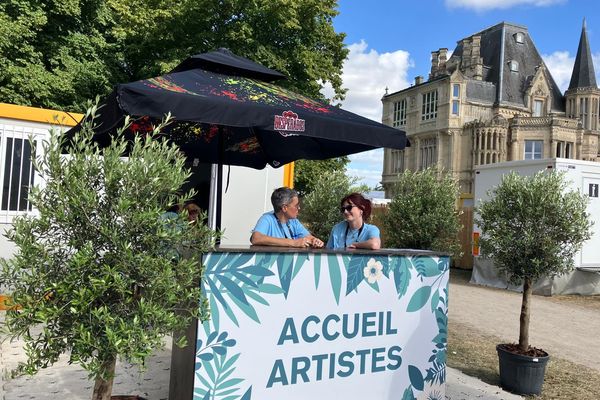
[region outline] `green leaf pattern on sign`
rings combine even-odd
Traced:
[[[251,385],[242,395],[240,385],[245,380],[232,377],[239,354],[228,357],[227,348],[235,346],[235,341],[224,332],[217,336],[223,312],[235,325],[239,325],[236,313],[240,311],[254,322],[260,323],[258,308],[269,306],[266,296],[288,296],[294,278],[302,272],[302,267],[308,259],[307,253],[285,254],[261,253],[210,253],[204,261],[205,272],[201,287],[209,302],[211,310],[211,319],[202,324],[207,336],[207,343],[203,349],[201,339],[196,349],[202,349],[197,353],[196,375],[201,386],[194,391],[194,400],[251,400]],[[444,383],[446,379],[445,369],[447,354],[447,307],[448,289],[441,286],[442,279],[449,271],[449,258],[424,256],[404,257],[370,256],[366,254],[315,254],[313,270],[315,289],[319,288],[321,268],[325,268],[328,272],[332,291],[336,304],[340,303],[344,280],[342,266],[345,272],[346,296],[359,291],[360,283],[366,280],[364,270],[370,260],[381,263],[381,273],[375,281],[367,282],[371,289],[380,292],[381,277],[392,280],[399,300],[405,297],[413,279],[417,278],[427,285],[421,285],[408,300],[407,312],[419,312],[428,304],[437,324],[438,332],[432,340],[432,348],[427,367],[421,370],[417,365],[408,365],[410,384],[403,393],[402,399],[415,400],[415,391],[423,391],[426,383],[431,385]]]
[[[240,398],[241,394],[236,393],[242,390],[240,386],[244,379],[231,377],[236,369],[235,364],[240,356],[240,352],[228,358],[227,349],[235,347],[236,340],[228,337],[228,332],[222,332],[214,331],[209,333],[205,343],[200,339],[197,340],[196,347],[197,351],[196,356],[197,357],[195,374],[200,385],[197,385],[194,390],[194,400],[202,400],[206,399],[213,400],[232,400]]]

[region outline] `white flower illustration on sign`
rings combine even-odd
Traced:
[[[364,276],[368,281],[369,284],[373,284],[381,278],[382,274],[383,266],[381,262],[377,261],[372,257],[368,262],[366,267],[363,270]]]

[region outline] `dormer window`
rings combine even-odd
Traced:
[[[517,61],[513,60],[512,60],[508,62],[508,65],[511,72],[518,72],[519,70],[519,64]]]
[[[518,32],[513,35],[516,43],[520,43],[520,44],[524,43],[524,34],[522,32]]]
[[[544,102],[541,100],[534,100],[533,105],[532,115],[535,117],[539,117],[543,116],[543,108]]]

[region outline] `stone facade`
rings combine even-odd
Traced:
[[[419,170],[435,165],[453,173],[458,180],[463,193],[473,193],[474,169],[479,165],[516,160],[559,157],[595,161],[600,161],[598,152],[600,91],[597,87],[584,23],[571,84],[563,96],[536,49],[526,27],[507,23],[501,23],[459,41],[451,57],[447,59],[448,49],[442,49],[432,52],[432,63],[428,81],[418,76],[411,87],[383,97],[383,123],[405,131],[411,143],[404,151],[385,149],[382,182],[388,196],[398,173],[406,169]]]

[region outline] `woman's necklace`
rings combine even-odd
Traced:
[[[348,240],[348,235],[350,228],[348,221],[346,227],[344,243],[345,243],[345,248],[349,247],[347,242]],[[358,240],[364,227],[364,220],[361,226],[358,230],[358,233],[356,238],[358,242]]]

